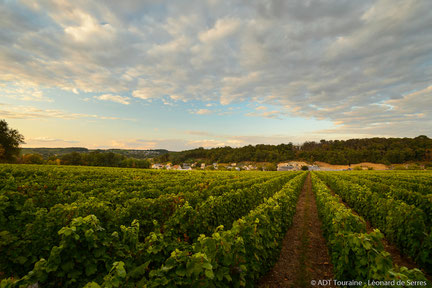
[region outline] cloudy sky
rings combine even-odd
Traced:
[[[59,147],[82,146],[92,148],[162,148],[177,150],[196,147],[233,146],[262,143],[275,144],[310,140],[384,136],[411,137],[432,134],[432,0],[379,0],[373,1],[329,0],[219,1],[215,0],[177,1],[136,0],[132,1],[0,0],[0,116],[25,136],[28,147]]]

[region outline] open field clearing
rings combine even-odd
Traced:
[[[37,283],[37,287],[276,287],[310,287],[311,283],[320,279],[355,280],[366,284],[370,281],[417,281],[428,286],[432,269],[432,171],[268,172],[176,171],[30,165],[0,165],[0,271],[1,287],[26,287]],[[333,282],[327,288],[343,284]]]
[[[386,170],[389,168],[386,165],[377,163],[364,162],[356,164],[346,165],[333,165],[328,163],[317,161],[316,163],[319,167],[326,168],[342,170],[346,170],[350,168],[352,169],[356,167],[360,167],[366,169],[371,168],[374,170]]]

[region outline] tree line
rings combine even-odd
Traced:
[[[274,163],[293,160],[301,160],[309,162],[321,161],[333,164],[346,165],[367,162],[388,164],[398,164],[412,161],[417,162],[432,162],[432,140],[424,135],[413,138],[372,138],[341,140],[334,140],[308,141],[300,145],[294,145],[293,143],[274,145],[259,144],[235,148],[228,146],[208,149],[200,148],[178,152],[171,152],[155,157],[154,162],[169,162],[176,164],[191,162],[200,162],[208,164],[215,163],[224,163],[250,161],[257,162],[267,162]],[[19,145],[24,143],[24,137],[16,130],[9,128],[6,120],[0,120],[0,162],[10,162],[27,163],[99,166],[149,168],[150,162],[145,159],[138,159],[117,153],[96,150],[91,152],[81,153],[76,151],[60,155],[51,156],[47,159],[38,154],[28,154],[19,156],[20,149]],[[153,150],[158,153],[165,153],[166,150]],[[134,149],[127,153],[135,152]]]
[[[150,168],[150,161],[146,159],[139,159],[127,157],[124,155],[112,152],[106,152],[95,151],[86,153],[73,152],[61,155],[62,156],[51,156],[47,159],[44,159],[42,155],[38,154],[26,154],[17,158],[17,163],[28,164],[40,164],[63,165],[93,166],[116,167],[139,168]]]
[[[432,161],[432,140],[426,136],[422,135],[414,138],[372,138],[341,140],[322,140],[318,142],[312,141],[308,141],[300,145],[289,144],[271,145],[260,144],[255,146],[251,145],[237,148],[229,147],[221,147],[208,149],[200,148],[178,152],[171,152],[155,158],[156,162],[170,162],[174,164],[188,162],[201,161],[208,164],[216,162],[223,163],[248,161],[263,162],[280,162],[294,160],[301,160],[309,162],[319,161],[337,165],[346,165],[367,162],[388,164],[397,164],[412,161],[421,162],[428,161]]]
[[[67,147],[63,148],[21,148],[21,154],[38,154],[42,155],[45,160],[52,156],[60,156],[74,152],[83,153],[96,152],[94,151],[105,152],[111,152],[123,155],[129,158],[142,159],[146,159],[155,157],[168,152],[167,150],[163,149],[142,150],[130,149],[89,149],[82,147]]]
[[[5,120],[0,120],[0,163],[42,164],[65,165],[105,166],[111,167],[149,168],[150,164],[149,160],[132,158],[120,153],[96,151],[84,152],[88,150],[84,148],[71,148],[72,152],[59,155],[52,155],[48,157],[38,153],[33,153],[25,154],[20,156],[20,145],[24,143],[24,136],[20,134],[17,130],[10,128]]]

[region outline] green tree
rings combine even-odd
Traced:
[[[8,127],[8,123],[4,120],[0,120],[0,162],[6,162],[14,160],[18,155],[20,151],[19,145],[24,143],[24,137],[16,130]]]
[[[22,156],[21,158],[21,162],[24,164],[43,164],[44,162],[43,156],[40,154],[34,153],[36,154],[27,154]]]
[[[80,153],[76,152],[71,152],[73,153],[64,154],[61,158],[61,162],[66,165],[82,165],[82,158]]]

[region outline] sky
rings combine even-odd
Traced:
[[[0,0],[0,117],[26,137],[24,147],[71,147],[185,150],[198,147],[237,146],[260,144],[299,143],[310,140],[376,137],[414,137],[420,135],[432,137],[432,0],[378,0],[374,1],[328,0],[241,0],[235,1],[200,0],[180,1],[132,0],[83,1],[49,0]]]

